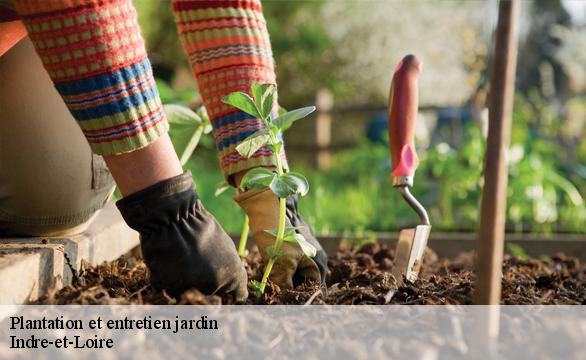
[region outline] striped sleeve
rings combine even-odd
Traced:
[[[110,155],[134,151],[148,145],[168,131],[168,125],[163,113],[161,103],[138,24],[136,12],[130,0],[15,0],[14,4],[24,22],[30,37],[46,69],[72,115],[77,121],[94,152],[101,155]]]
[[[266,147],[262,147],[249,159],[241,157],[235,147],[247,137],[265,126],[262,121],[223,103],[222,98],[229,93],[237,91],[250,92],[251,84],[262,83],[276,83],[273,55],[260,0],[201,1],[195,0],[173,0],[173,9],[182,45],[189,59],[192,71],[196,78],[201,96],[212,121],[214,136],[224,174],[229,179],[230,175],[259,166],[275,166],[273,152]],[[286,159],[283,151],[280,155],[286,165]]]

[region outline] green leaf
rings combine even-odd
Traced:
[[[271,140],[268,129],[263,129],[256,132],[248,137],[238,145],[237,144],[236,149],[240,155],[244,157],[249,158],[257,152],[260,148],[268,143]]]
[[[303,174],[296,172],[292,172],[284,173],[282,177],[285,181],[292,184],[296,189],[296,194],[301,196],[305,196],[309,190],[309,185],[308,181]]]
[[[303,228],[304,227],[285,227],[284,232],[284,237],[286,237],[295,234],[296,230],[299,230]],[[277,237],[277,234],[278,230],[276,229],[271,229],[269,230],[263,230],[267,233],[273,236],[273,237]]]
[[[279,154],[283,146],[283,142],[278,140],[276,143],[272,143],[266,144],[266,147],[272,151],[275,155]]]
[[[174,104],[165,104],[163,107],[164,112],[167,119],[170,124],[178,126],[186,126],[193,127],[195,123],[197,126],[203,122],[202,117],[189,108],[185,106]]]
[[[290,111],[280,116],[273,120],[273,124],[274,124],[283,132],[290,128],[294,122],[303,118],[307,116],[316,110],[316,106],[309,106],[311,107],[306,107]]]
[[[218,184],[214,193],[214,196],[217,197],[224,193],[226,191],[233,187],[227,183],[225,181]]]
[[[277,236],[278,230],[274,229],[269,229],[271,230],[263,230],[267,233],[271,235],[276,238]]]
[[[304,238],[303,235],[296,233],[293,234],[284,238],[284,241],[295,243],[299,244],[304,254],[311,258],[315,257],[317,252],[317,249]]]
[[[196,110],[196,114],[199,115],[202,120],[203,126],[204,126],[203,133],[206,134],[210,134],[213,129],[212,125],[206,110],[205,106],[201,106]]]
[[[266,84],[256,84],[252,85],[251,90],[257,109],[259,109],[261,115],[263,119],[268,119],[272,111],[275,102],[276,94],[276,85],[268,83]]]
[[[262,295],[262,288],[261,283],[255,280],[251,280],[250,283],[254,290],[256,296],[259,297]]]
[[[253,99],[247,94],[243,92],[233,92],[222,99],[223,102],[227,104],[237,108],[249,114],[258,118],[261,118],[259,111]]]
[[[285,255],[284,254],[284,252],[283,252],[279,249],[275,248],[275,246],[273,245],[266,247],[267,256],[268,254],[270,258],[274,258]]]
[[[279,177],[275,177],[272,181],[269,186],[273,192],[280,198],[287,198],[288,196],[295,195],[305,196],[309,190],[309,185],[307,180],[302,174],[295,172],[291,172],[283,174]]]
[[[272,180],[269,186],[272,192],[280,198],[286,198],[290,196],[295,194],[295,188],[291,187],[289,183],[287,183],[280,178],[281,177],[275,176]]]
[[[259,167],[249,170],[242,179],[240,186],[242,190],[247,189],[263,189],[269,187],[273,180],[277,175],[270,170],[266,168]]]
[[[199,114],[184,106],[172,104],[168,104],[163,106],[164,113],[170,125],[169,133],[176,152],[179,156],[181,164],[185,165],[193,153],[199,142],[205,126],[204,121]]]

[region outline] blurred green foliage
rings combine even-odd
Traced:
[[[578,130],[571,126],[565,113],[568,105],[579,110],[578,119],[586,113],[586,97],[562,92],[565,82],[562,77],[554,77],[554,85],[564,102],[544,101],[543,87],[536,72],[545,59],[554,64],[554,74],[560,73],[561,69],[547,53],[552,48],[549,44],[558,40],[544,36],[550,29],[550,24],[567,22],[557,1],[545,8],[535,7],[544,14],[533,19],[532,35],[522,44],[519,74],[522,94],[516,97],[509,161],[509,177],[507,225],[509,231],[548,232],[586,232],[586,143]],[[363,142],[357,148],[336,154],[331,170],[323,172],[303,168],[302,164],[294,164],[296,169],[301,168],[308,176],[312,190],[300,203],[302,211],[319,233],[364,233],[393,230],[417,222],[417,217],[390,184],[390,163],[387,146]],[[336,51],[346,45],[334,42],[325,28],[325,0],[311,1],[264,1],[263,6],[270,34],[280,86],[280,98],[283,105],[289,107],[310,103],[316,90],[322,87],[330,88],[338,99],[348,94],[360,93],[341,80],[345,64]],[[457,150],[442,142],[420,153],[421,163],[417,173],[413,192],[429,211],[434,230],[474,230],[478,224],[485,140],[476,124],[469,124],[464,130],[462,145]],[[164,103],[191,104],[197,97],[195,87],[178,91],[169,86],[178,67],[187,66],[174,23],[169,1],[134,0],[152,61],[158,78],[157,84]],[[201,140],[207,145],[199,148],[186,167],[192,171],[200,194],[206,206],[230,232],[240,232],[243,214],[228,195],[214,196],[217,184],[223,181],[210,137],[204,136]],[[530,59],[529,54],[541,54],[537,59]]]
[[[277,77],[281,86],[279,93],[285,107],[294,107],[311,102],[317,89],[325,87],[338,94],[349,91],[333,69],[340,68],[340,61],[332,50],[334,46],[333,42],[325,28],[323,17],[323,8],[327,1],[323,0],[313,1],[263,1],[263,11],[266,19],[276,65]]]
[[[506,245],[506,251],[517,258],[521,260],[528,260],[531,258],[526,252],[523,248],[523,247],[517,244],[511,242],[507,242]]]
[[[170,81],[173,72],[177,66],[187,66],[188,63],[179,40],[177,29],[175,23],[170,0],[134,0],[133,3],[137,10],[140,25],[142,34],[145,39],[149,56],[155,67],[156,75]]]
[[[180,90],[180,91],[174,89],[165,81],[161,79],[157,79],[156,82],[157,86],[161,99],[164,104],[178,104],[187,105],[191,103],[197,97],[197,93],[195,88],[189,89]]]
[[[509,153],[509,170],[507,226],[509,231],[540,232],[586,232],[585,179],[566,163],[557,143],[544,137],[528,123],[528,114],[523,112],[524,99],[518,95],[512,142]],[[382,231],[391,230],[418,219],[390,185],[390,168],[388,148],[376,144],[366,143],[355,149],[339,155],[332,170],[309,177],[313,189],[309,197],[310,203],[305,202],[301,205],[320,231],[333,232],[353,229]],[[414,194],[428,210],[435,229],[444,230],[474,230],[478,224],[485,140],[476,124],[470,124],[465,128],[463,145],[457,150],[443,142],[420,154],[421,162],[415,181]]]
[[[586,208],[584,202],[586,178],[578,173],[578,168],[568,168],[564,156],[556,142],[545,137],[531,125],[533,113],[527,100],[518,95],[515,108],[511,147],[509,153],[509,170],[507,230],[517,232],[586,232]],[[309,169],[302,169],[309,179],[311,191],[300,203],[301,211],[319,233],[367,233],[371,231],[393,231],[417,222],[417,217],[391,185],[389,152],[387,146],[375,143],[365,142],[354,149],[342,152],[335,156],[330,170],[320,172]],[[429,211],[434,229],[445,231],[474,231],[478,225],[485,140],[477,125],[473,123],[466,125],[462,147],[454,149],[444,142],[420,153],[421,163],[417,171],[413,193]],[[208,208],[228,231],[238,232],[242,224],[242,213],[228,196],[215,197],[214,192],[218,183],[223,180],[216,164],[210,161],[210,156],[198,156],[197,152],[188,165],[194,174],[200,195]]]
[[[263,1],[263,9],[271,39],[271,43],[280,85],[285,83],[280,92],[281,98],[285,100],[284,107],[291,107],[308,102],[318,88],[327,87],[337,93],[341,93],[345,90],[344,82],[340,81],[335,71],[330,71],[337,66],[337,59],[331,51],[333,45],[321,19],[325,0],[313,1]],[[177,67],[185,67],[189,64],[180,43],[171,8],[171,1],[134,0],[133,2],[137,10],[142,31],[155,72],[158,77],[170,82]]]

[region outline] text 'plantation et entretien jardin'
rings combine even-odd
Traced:
[[[99,330],[103,329],[114,330],[160,330],[169,331],[175,334],[183,330],[219,330],[218,320],[210,319],[206,316],[202,316],[198,319],[180,319],[178,315],[173,319],[153,319],[150,315],[140,319],[131,319],[127,317],[120,319],[111,319],[105,320],[100,317],[84,321],[77,319],[66,319],[62,316],[50,319],[44,317],[40,319],[26,319],[22,316],[10,316],[11,325],[9,330],[89,330]],[[70,335],[61,335],[57,337],[51,337],[51,332],[38,335],[32,334],[24,336],[11,335],[11,348],[43,348],[54,347],[59,349],[64,348],[114,348],[114,342],[113,338],[98,337],[97,333],[90,336]]]

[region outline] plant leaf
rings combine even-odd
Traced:
[[[284,236],[284,238],[291,235],[295,234],[296,230],[299,230],[303,228],[304,227],[285,227]],[[267,233],[271,235],[276,238],[278,230],[276,229],[271,229],[269,230],[263,230]]]
[[[170,124],[178,126],[183,125],[193,127],[195,123],[197,126],[203,122],[201,116],[189,108],[188,107],[176,104],[163,104],[163,110],[167,119]]]
[[[266,168],[259,167],[249,170],[242,179],[240,185],[241,189],[262,189],[268,187],[272,182],[274,178],[277,178],[277,174]]]
[[[290,183],[286,182],[281,178],[276,175],[272,180],[269,186],[272,192],[280,198],[286,198],[296,193],[296,188],[292,187]]]
[[[227,104],[237,108],[249,114],[258,118],[262,118],[253,99],[247,94],[243,92],[233,92],[222,99],[223,102]]]
[[[168,104],[163,106],[164,113],[170,125],[169,133],[176,152],[180,159],[181,165],[185,165],[193,153],[199,142],[205,126],[204,121],[199,114],[184,106],[173,104]]]
[[[257,152],[261,147],[265,145],[270,141],[270,137],[268,129],[263,129],[254,133],[248,137],[237,146],[236,145],[236,149],[240,155],[244,157],[249,158]]]
[[[293,234],[284,238],[284,241],[295,243],[299,244],[304,254],[311,258],[315,257],[317,252],[317,249],[304,238],[303,235],[296,233]]]
[[[316,106],[309,106],[311,107],[306,107],[294,110],[287,112],[273,120],[273,124],[274,124],[283,132],[290,128],[294,122],[303,118],[307,116],[316,110]]]
[[[202,120],[203,126],[204,126],[203,133],[206,134],[210,134],[213,129],[212,125],[206,110],[205,106],[201,106],[196,110],[196,114],[199,115]]]
[[[304,196],[308,193],[309,189],[309,185],[307,180],[302,174],[295,172],[290,172],[284,174],[279,177],[273,178],[269,186],[272,191],[280,198],[286,198],[289,196],[297,194],[297,195]]]
[[[275,102],[276,94],[276,86],[273,84],[268,83],[264,84],[256,84],[252,85],[251,90],[257,109],[259,109],[261,115],[263,119],[267,119],[271,114]]]
[[[271,235],[276,238],[277,236],[277,232],[279,231],[275,229],[271,229],[269,230],[263,230],[267,233]]]
[[[262,287],[260,282],[255,280],[250,280],[250,283],[253,289],[256,296],[259,297],[262,295]]]
[[[278,156],[277,154],[279,154],[283,146],[283,142],[278,140],[276,143],[272,143],[265,145],[275,154],[273,155]]]
[[[225,181],[217,185],[215,192],[214,191],[214,196],[217,197],[224,193],[226,191],[230,189],[232,187]]]
[[[284,252],[283,252],[279,249],[275,248],[275,246],[273,245],[266,247],[267,256],[268,254],[270,258],[274,258],[285,255],[284,254]]]

